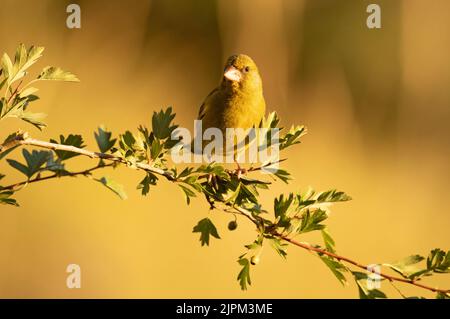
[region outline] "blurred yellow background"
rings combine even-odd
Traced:
[[[233,0],[75,1],[81,6],[82,29],[72,31],[65,26],[67,1],[0,0],[0,52],[12,54],[19,43],[46,46],[45,55],[33,69],[37,72],[45,65],[60,66],[77,74],[82,83],[46,83],[39,85],[41,99],[32,106],[34,112],[46,112],[48,128],[41,132],[16,119],[1,121],[0,138],[22,127],[36,138],[48,140],[61,134],[78,133],[84,136],[89,149],[96,149],[93,131],[103,123],[116,134],[143,124],[150,126],[151,112],[173,105],[179,125],[191,128],[201,101],[220,80],[223,62],[232,53],[246,53],[253,57],[260,68],[269,112],[276,109],[284,125],[303,124],[310,129],[302,144],[290,150],[284,165],[296,178],[289,186],[278,182],[262,197],[263,204],[269,209],[277,193],[301,190],[310,185],[319,190],[334,188],[347,191],[355,200],[334,206],[329,223],[339,253],[365,263],[391,262],[414,253],[425,255],[433,248],[449,249],[450,218],[446,200],[450,184],[450,2],[445,0],[369,1]],[[353,298],[358,296],[354,283],[343,288],[318,258],[296,247],[290,247],[287,262],[267,248],[252,275],[253,286],[246,292],[240,291],[236,278],[239,268],[236,259],[256,236],[252,226],[242,220],[234,233],[225,229],[230,216],[209,212],[205,200],[197,199],[188,208],[178,187],[162,180],[145,198],[135,188],[143,173],[121,168],[104,172],[125,185],[130,199],[122,201],[100,185],[86,178],[65,178],[31,185],[16,195],[21,208],[0,206],[0,297],[113,297],[162,297],[197,298],[222,297],[251,298]],[[201,247],[192,227],[207,214],[215,221],[222,240],[213,239],[210,248]],[[366,6],[373,2],[381,4],[382,29],[370,31],[366,26]],[[82,273],[82,289],[66,288],[66,266],[71,263],[80,264]],[[7,183],[23,179],[2,161],[0,171],[7,174]],[[450,288],[450,276],[437,276],[427,282],[445,288]],[[433,296],[429,293],[413,287],[398,285],[406,295]],[[73,170],[91,165],[89,158],[70,159]],[[389,296],[400,297],[387,283],[382,283]],[[304,237],[313,243],[317,237]]]

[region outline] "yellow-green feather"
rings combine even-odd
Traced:
[[[225,128],[250,128],[258,125],[265,113],[265,102],[262,87],[262,82],[256,65],[251,58],[245,55],[231,56],[227,62],[226,67],[231,65],[242,71],[248,65],[250,69],[243,77],[239,83],[230,81],[223,79],[220,85],[209,94],[200,108],[199,117],[203,122],[203,130],[212,127],[216,127],[225,132]]]

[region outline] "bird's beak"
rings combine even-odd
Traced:
[[[237,69],[233,66],[228,66],[230,67],[227,67],[224,73],[224,77],[231,81],[240,82],[242,75],[242,73]]]

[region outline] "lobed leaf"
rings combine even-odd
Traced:
[[[368,283],[367,285],[368,275],[366,274],[361,272],[354,271],[352,274],[357,285],[360,299],[384,299],[388,297],[383,293],[383,292],[378,289],[368,289]]]
[[[98,145],[100,152],[105,153],[111,149],[115,144],[117,140],[111,138],[112,134],[112,133],[108,131],[102,126],[98,127],[98,132],[94,132],[94,135]]]
[[[326,249],[330,252],[335,253],[335,242],[325,227],[321,231],[322,236]]]
[[[218,239],[220,239],[220,237],[215,226],[209,218],[203,218],[205,219],[200,220],[197,225],[193,228],[193,233],[200,233],[200,238],[201,246],[205,245],[209,246],[210,236],[212,236]]]
[[[33,125],[40,130],[41,130],[47,126],[42,120],[47,116],[45,113],[40,113],[22,112],[18,117],[23,120]]]
[[[273,248],[281,257],[286,258],[287,254],[286,250],[288,246],[288,245],[278,238],[269,238],[271,245]]]
[[[331,271],[342,285],[344,285],[347,281],[344,272],[346,272],[347,268],[340,262],[331,258],[332,257],[321,255],[319,255],[320,258]]]
[[[7,190],[1,190],[1,186],[0,189],[0,204],[6,205],[19,206],[19,205],[15,199],[11,198],[11,197],[14,193],[13,191]]]
[[[70,134],[66,137],[60,134],[60,141],[58,142],[57,140],[51,139],[50,142],[54,143],[59,144],[77,147],[78,148],[83,148],[85,147],[83,139],[81,135],[78,135]],[[55,150],[55,152],[60,160],[63,161],[80,155],[79,153],[71,152],[72,151],[59,150]]]
[[[127,195],[124,190],[123,185],[120,184],[113,180],[109,177],[106,176],[99,179],[94,179],[106,187],[117,195],[123,200],[127,199],[128,198]]]
[[[423,268],[418,265],[421,261],[425,259],[425,258],[419,255],[412,255],[393,263],[389,264],[387,263],[383,265],[386,266],[390,268],[398,273],[404,277],[407,278],[414,274],[416,274]]]
[[[30,179],[33,175],[40,171],[41,167],[46,163],[51,153],[48,151],[40,151],[34,150],[30,153],[27,149],[23,149],[22,153],[25,159],[27,164],[25,165],[15,160],[7,159],[7,162],[14,168],[18,170],[24,174]]]
[[[344,193],[345,192],[338,191],[334,189],[329,191],[319,193],[316,198],[317,202],[323,203],[326,202],[338,202],[347,201],[351,200],[351,197]]]
[[[250,263],[249,259],[245,258],[241,258],[237,261],[242,267],[242,268],[237,277],[237,279],[239,282],[240,286],[242,290],[247,290],[248,286],[246,285],[251,285],[250,270]]]
[[[47,66],[42,71],[39,75],[38,78],[40,80],[63,81],[68,82],[79,82],[79,79],[72,73],[68,71],[65,71],[59,67]]]
[[[302,214],[301,219],[302,219],[300,227],[298,231],[300,233],[304,233],[313,231],[318,230],[323,230],[326,226],[320,223],[328,218],[326,211],[319,209],[313,211],[307,210]]]
[[[172,107],[168,107],[165,112],[162,110],[159,112],[154,112],[152,118],[152,128],[154,136],[159,139],[165,139],[170,137],[172,132],[178,127],[176,125],[172,125],[172,121],[175,117],[175,113],[172,113]]]
[[[184,194],[188,206],[190,203],[190,198],[192,197],[196,197],[196,193],[192,190],[187,187],[180,184],[178,185],[182,190]]]
[[[158,181],[158,177],[152,173],[148,172],[147,173],[147,174],[142,181],[138,184],[137,189],[141,189],[141,192],[144,196],[148,194],[150,190],[150,185],[156,185],[157,181]]]

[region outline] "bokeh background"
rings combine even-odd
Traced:
[[[0,52],[12,54],[19,43],[46,46],[45,56],[34,69],[37,73],[44,65],[58,65],[79,75],[82,83],[45,83],[40,85],[40,100],[33,105],[34,111],[48,113],[48,128],[41,132],[16,119],[2,121],[0,131],[2,138],[19,128],[27,130],[36,138],[47,139],[63,134],[78,133],[84,135],[89,148],[96,149],[93,131],[102,123],[117,134],[142,124],[149,125],[152,112],[168,106],[174,106],[180,126],[191,127],[201,101],[220,80],[223,62],[232,53],[241,52],[251,55],[260,67],[268,109],[278,111],[284,125],[305,124],[309,131],[302,144],[289,152],[285,166],[296,178],[288,187],[278,182],[263,197],[263,203],[270,208],[274,196],[281,192],[301,190],[310,185],[317,189],[337,188],[348,192],[355,200],[335,206],[329,223],[340,253],[366,263],[390,262],[414,253],[425,254],[432,248],[450,246],[450,220],[447,199],[450,182],[449,156],[450,152],[450,2],[446,0],[369,1],[355,0],[262,0],[120,1],[100,0],[76,1],[81,6],[82,27],[79,31],[66,28],[66,6],[75,1],[47,0],[0,0]],[[254,238],[254,229],[243,221],[235,233],[225,230],[229,217],[218,213],[213,216],[223,240],[213,240],[210,248],[200,247],[197,234],[192,234],[192,228],[199,219],[211,214],[203,200],[196,200],[187,208],[179,188],[163,181],[144,199],[135,188],[143,174],[123,168],[106,172],[125,185],[130,199],[122,201],[100,185],[86,178],[52,180],[27,187],[17,195],[21,208],[0,206],[0,297],[114,297],[178,297],[353,298],[358,296],[354,283],[343,288],[319,259],[301,249],[292,247],[286,262],[268,248],[252,274],[253,286],[246,292],[241,292],[236,281],[238,270],[237,258]],[[372,2],[380,4],[382,11],[382,29],[370,31],[366,26],[366,6]],[[71,263],[80,264],[82,272],[82,289],[66,289],[66,266]],[[10,182],[22,179],[2,162],[0,168]],[[417,288],[398,285],[408,295],[433,296]],[[72,159],[72,169],[81,169],[90,164],[90,159]],[[449,288],[448,276],[437,276],[430,284]],[[387,283],[382,283],[390,296],[400,297]],[[304,237],[312,242],[318,238]]]

